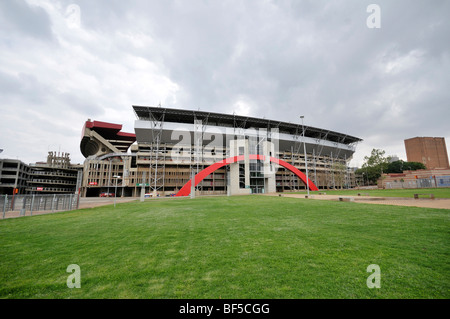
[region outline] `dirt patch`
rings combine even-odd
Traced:
[[[86,198],[81,198],[80,201],[79,207],[80,209],[87,208],[91,208],[108,205],[113,205],[114,203],[114,198],[110,197],[111,198],[96,198],[84,197]],[[120,197],[116,198],[116,204],[121,203],[127,202],[134,201],[138,200],[140,198],[128,197]]]
[[[422,198],[418,199],[396,198],[383,197],[363,196],[354,196],[332,195],[317,195],[315,194],[310,196],[310,199],[315,200],[326,200],[339,201],[339,197],[352,198],[354,202],[361,203],[371,204],[392,205],[418,207],[431,208],[450,209],[450,199],[434,199]],[[307,196],[303,194],[266,194],[269,196],[279,196],[293,198],[304,198]]]

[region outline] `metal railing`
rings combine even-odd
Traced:
[[[52,176],[67,177],[76,178],[78,174],[74,173],[67,173],[59,171],[35,171],[37,170],[30,172],[30,175],[35,175],[48,176]]]
[[[33,213],[65,211],[78,209],[79,205],[79,198],[77,194],[67,194],[63,195],[59,194],[42,195],[38,194],[32,195],[0,195],[0,209],[2,212],[2,218],[4,219],[7,217],[32,216]]]
[[[28,180],[28,183],[35,183],[52,184],[71,185],[76,185],[76,181],[59,180],[43,179],[31,179],[33,180]]]

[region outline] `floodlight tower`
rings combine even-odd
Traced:
[[[303,123],[304,115],[300,116],[300,117],[302,121],[302,128],[303,144],[304,148],[305,164],[306,173],[307,187],[307,191],[308,199],[310,194],[309,191],[309,180],[308,173],[307,158],[306,147],[305,136],[305,132]]]

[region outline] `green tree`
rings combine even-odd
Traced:
[[[402,173],[404,168],[404,164],[405,162],[401,160],[397,161],[396,161],[389,163],[387,168],[386,173]]]
[[[426,169],[426,167],[423,163],[417,162],[405,162],[403,166],[403,170],[413,170],[411,171],[422,169]]]
[[[417,162],[405,162],[402,160],[398,160],[400,161],[396,161],[389,163],[385,173],[403,173],[403,171],[408,170],[412,170],[412,171],[420,169],[426,169],[425,165],[423,163]]]
[[[388,163],[389,163],[391,157],[385,157],[385,151],[380,149],[373,149],[370,156],[365,156],[364,158],[365,162],[363,166],[372,167],[386,168]]]
[[[391,156],[385,157],[385,151],[380,149],[373,149],[370,156],[364,156],[365,163],[361,166],[363,167],[359,169],[354,173],[364,175],[366,180],[367,180],[372,184],[376,184],[377,180],[380,178],[383,173],[387,171]]]

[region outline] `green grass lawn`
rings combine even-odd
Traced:
[[[436,198],[450,198],[450,188],[430,188],[428,189],[385,189],[363,190],[355,190],[351,189],[347,190],[323,190],[311,192],[309,193],[313,194],[321,192],[325,192],[330,195],[337,195],[358,196],[358,192],[360,195],[369,194],[369,196],[384,197],[398,197],[413,198],[415,194],[434,194]],[[298,194],[306,194],[306,191],[301,191],[299,192],[292,192]],[[427,198],[427,196],[421,196],[421,198]]]
[[[450,298],[450,253],[450,210],[349,203],[262,196],[237,196],[153,200],[120,204],[76,211],[12,219],[0,220],[0,298],[243,298]],[[81,267],[81,289],[69,289],[65,283],[70,274],[65,270],[72,263]],[[378,264],[381,270],[381,288],[369,289],[366,284],[369,264]]]

